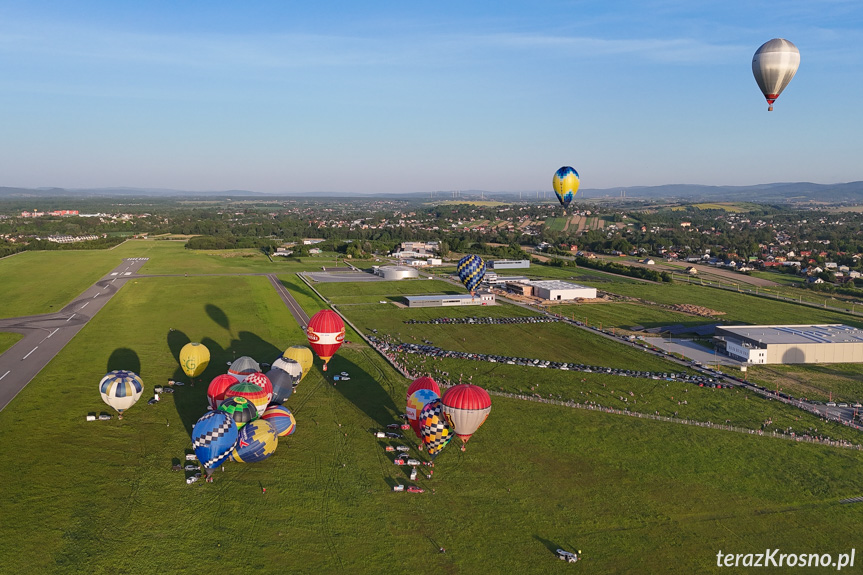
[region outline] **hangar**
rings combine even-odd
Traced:
[[[863,330],[842,324],[826,324],[822,325],[771,325],[749,326],[716,326],[714,339],[720,351],[723,347],[728,355],[741,361],[756,364],[842,363],[854,363],[863,362]]]
[[[592,288],[581,285],[563,281],[555,280],[548,280],[546,281],[530,281],[529,284],[533,289],[533,295],[546,300],[570,300],[582,298],[585,299],[593,299],[597,297],[597,292],[596,288]]]
[[[397,280],[417,278],[419,277],[418,271],[414,268],[408,266],[398,265],[392,265],[388,266],[374,266],[373,271],[375,274],[387,280]]]
[[[408,307],[433,307],[454,306],[477,305],[495,305],[495,295],[489,292],[477,292],[475,296],[468,294],[425,295],[421,296],[404,296],[407,303]]]

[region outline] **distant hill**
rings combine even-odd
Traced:
[[[746,201],[770,203],[799,202],[850,203],[863,203],[863,180],[845,183],[821,184],[807,182],[773,183],[744,186],[710,186],[694,184],[671,184],[656,186],[638,186],[601,189],[580,189],[578,196],[579,200],[625,197],[629,199],[699,201]],[[120,187],[75,189],[59,188],[36,188],[0,187],[0,198],[38,198],[61,197],[94,198],[125,197],[182,197],[235,198],[246,197],[265,198],[290,197],[323,198],[351,197],[356,198],[371,198],[378,197],[394,199],[443,201],[452,199],[475,200],[482,198],[493,200],[510,201],[518,199],[530,200],[538,197],[547,200],[553,200],[550,190],[515,192],[493,192],[478,190],[444,191],[405,193],[327,193],[323,192],[305,193],[264,193],[245,190],[193,191],[168,189]]]

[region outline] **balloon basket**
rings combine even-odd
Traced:
[[[327,364],[324,364],[323,367],[323,371],[326,372],[327,370]]]

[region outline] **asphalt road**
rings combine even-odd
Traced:
[[[127,281],[134,278],[135,274],[149,258],[131,258],[125,260],[116,268],[107,274],[61,310],[55,313],[14,318],[0,319],[0,331],[16,332],[25,335],[20,341],[0,356],[0,411],[4,408],[87,323]]]
[[[288,308],[290,312],[299,325],[304,329],[308,326],[309,321],[309,317],[281,282],[280,282],[275,274],[268,274],[271,283],[281,298]]]

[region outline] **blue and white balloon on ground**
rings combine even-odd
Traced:
[[[226,460],[237,443],[238,437],[238,430],[233,418],[223,411],[211,411],[200,418],[193,428],[192,437],[193,445],[196,456],[203,466],[208,476]]]
[[[137,402],[143,391],[143,383],[141,378],[133,372],[124,370],[115,370],[106,374],[101,380],[99,384],[100,393],[104,402],[119,413],[119,418],[122,419],[123,412]]]

